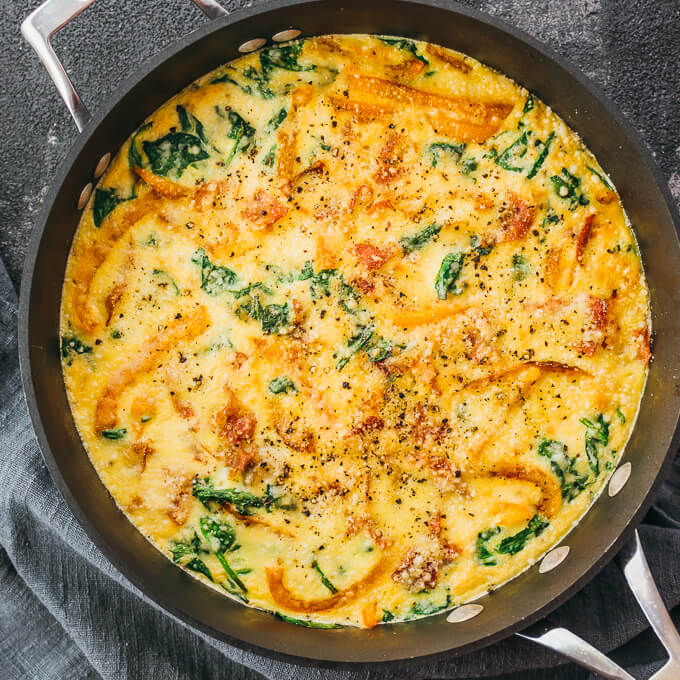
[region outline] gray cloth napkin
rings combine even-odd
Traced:
[[[116,680],[254,680],[258,678],[351,680],[441,678],[492,678],[496,680],[592,680],[593,676],[538,646],[512,638],[462,658],[428,663],[411,662],[385,668],[367,667],[317,669],[276,662],[214,641],[157,608],[106,560],[83,532],[57,492],[44,465],[28,417],[19,379],[16,344],[16,294],[0,261],[0,680],[74,680],[97,678]],[[549,43],[576,62],[616,100],[656,152],[678,200],[680,181],[675,153],[680,114],[676,91],[662,84],[678,80],[668,75],[677,59],[678,0],[490,0],[464,0],[468,4],[503,17]],[[614,563],[550,617],[550,622],[568,627],[614,657],[637,678],[648,678],[666,658],[627,588],[619,568]],[[32,139],[30,128],[49,119],[50,138],[68,139],[70,121],[51,112],[62,109],[48,84],[39,84],[36,97],[49,90],[48,106],[26,117],[26,103],[11,109],[8,126],[23,132],[9,139],[9,151],[0,158],[5,186],[0,197],[0,244],[16,281],[22,257],[22,243],[34,210],[19,204],[24,192],[16,177],[25,178],[25,187],[49,180],[55,155],[14,153],[13,140]],[[84,14],[72,31],[73,51],[93,67],[88,73],[93,96],[116,85],[108,82],[121,57],[104,55],[101,39],[108,29],[134,35],[132,63],[155,51],[149,17],[156,14],[160,34],[170,31],[185,14],[184,3],[165,0],[125,3],[126,30],[119,22],[124,8],[112,0],[102,0],[103,24]],[[680,463],[679,459],[641,530],[643,545],[666,603],[680,622]],[[13,43],[0,60],[3,68],[17,69],[19,63],[37,63],[15,52]],[[12,40],[19,20],[37,1],[12,0]],[[14,101],[26,101],[25,80],[15,78],[5,85]],[[224,2],[232,8],[245,5],[247,0]],[[167,2],[175,9],[157,14]]]

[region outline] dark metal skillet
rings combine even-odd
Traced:
[[[496,19],[453,4],[429,0],[275,1],[229,15],[213,0],[194,0],[213,20],[148,61],[91,118],[49,45],[49,37],[94,0],[48,0],[25,21],[22,30],[54,79],[82,133],[57,172],[31,241],[22,284],[19,324],[22,375],[30,413],[49,471],[71,509],[93,541],[130,581],[169,612],[213,636],[269,656],[308,664],[389,662],[408,658],[467,653],[534,624],[588,582],[623,546],[650,505],[668,469],[679,441],[680,385],[680,313],[680,253],[677,212],[645,147],[617,110],[580,73],[530,36]],[[503,72],[536,93],[582,137],[615,182],[638,236],[650,288],[655,352],[638,422],[615,479],[624,486],[613,496],[606,490],[582,521],[559,545],[569,547],[568,557],[548,572],[536,565],[471,608],[457,611],[458,623],[448,623],[446,614],[368,630],[350,628],[328,631],[296,627],[224,599],[176,567],[149,544],[118,509],[90,463],[70,414],[61,372],[58,345],[60,290],[71,241],[91,185],[106,166],[105,154],[114,153],[145,117],[195,78],[251,49],[276,39],[290,38],[299,31],[302,36],[341,32],[401,35],[424,39],[462,51]],[[628,581],[647,610],[656,612],[655,628],[662,633],[673,658],[680,664],[680,638],[674,637],[664,607],[653,601],[638,542],[626,553]],[[567,631],[554,630],[543,635],[535,631],[524,635],[565,652],[580,662],[593,664],[609,678],[630,678],[600,655],[599,660],[578,638],[567,640]]]

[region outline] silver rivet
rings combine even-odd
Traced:
[[[240,45],[238,49],[240,53],[247,53],[252,52],[260,48],[266,44],[266,39],[262,38],[256,38],[247,41]]]
[[[447,622],[452,623],[460,623],[475,617],[483,611],[484,607],[479,604],[467,604],[454,609],[447,617]]]
[[[85,206],[90,196],[93,187],[92,183],[88,183],[82,190],[78,200],[77,207],[78,210],[82,210]]]
[[[106,170],[110,162],[111,158],[111,154],[107,152],[107,153],[103,155],[97,164],[94,171],[94,176],[97,180]]]
[[[539,567],[539,573],[545,573],[551,571],[562,563],[568,555],[570,551],[570,547],[565,545],[554,549],[547,553],[543,559]]]
[[[295,39],[302,33],[300,29],[292,29],[283,30],[277,33],[272,36],[272,40],[276,42],[283,42]]]
[[[613,474],[609,482],[608,493],[610,497],[613,497],[619,493],[625,485],[629,479],[631,474],[632,466],[630,462],[626,462],[617,469]]]

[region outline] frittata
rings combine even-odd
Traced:
[[[100,478],[132,523],[174,562],[219,592],[298,624],[316,627],[362,626],[413,619],[454,607],[499,586],[531,565],[578,522],[615,468],[634,424],[651,355],[648,296],[636,240],[613,184],[578,135],[535,96],[510,79],[465,55],[428,43],[393,37],[334,35],[274,45],[231,62],[194,82],[156,111],[124,144],[97,185],[85,209],[73,242],[63,289],[61,319],[63,372],[75,423]]]

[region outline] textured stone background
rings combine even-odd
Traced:
[[[639,131],[652,150],[677,200],[680,198],[680,2],[676,0],[462,0],[466,4],[501,17],[547,43],[575,64],[604,89]],[[39,0],[4,0],[0,23],[0,73],[2,77],[0,120],[5,130],[0,161],[0,253],[17,288],[30,231],[55,170],[78,134],[50,79],[20,35],[19,24]],[[54,45],[85,102],[93,112],[142,61],[207,20],[189,0],[99,0],[53,39]],[[228,10],[251,4],[240,0],[221,1]]]

